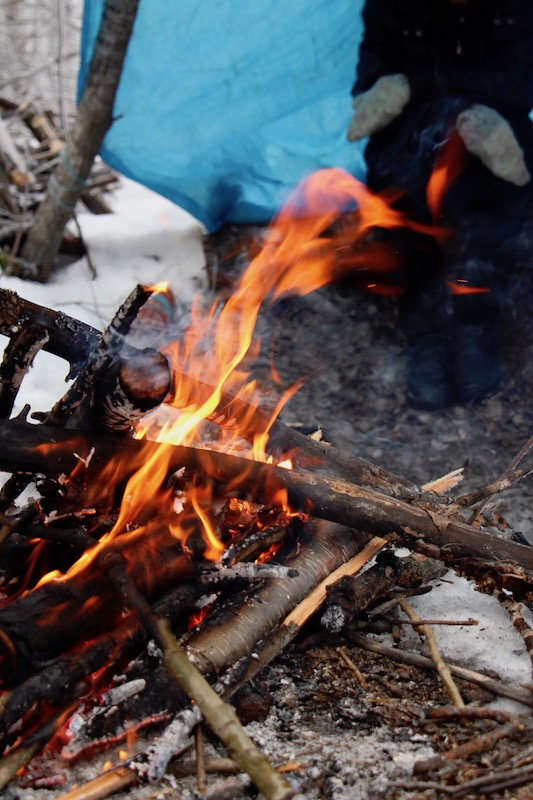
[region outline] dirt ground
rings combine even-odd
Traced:
[[[403,343],[394,302],[369,295],[346,283],[325,288],[305,297],[283,301],[268,311],[259,323],[264,342],[269,343],[255,367],[255,374],[267,383],[271,355],[285,385],[307,374],[304,385],[283,410],[282,420],[307,432],[321,430],[326,441],[420,484],[462,466],[465,479],[459,491],[476,488],[498,477],[533,433],[533,409],[530,402],[533,389],[533,318],[530,312],[533,281],[526,269],[506,311],[502,336],[503,386],[498,393],[478,406],[458,406],[434,413],[411,409],[405,398]],[[370,797],[397,800],[429,800],[446,796],[479,797],[481,790],[460,793],[458,785],[496,770],[525,768],[533,763],[532,736],[516,730],[482,751],[413,776],[412,764],[435,753],[448,752],[503,724],[492,721],[452,722],[425,720],[426,709],[450,703],[436,674],[387,660],[354,647],[345,636],[328,633],[315,619],[283,655],[261,673],[239,705],[249,721],[247,730],[273,763],[288,765],[288,778],[305,800],[363,800]],[[194,779],[170,777],[157,786],[145,785],[114,795],[118,798],[229,798],[241,800],[255,796],[241,779],[213,775],[202,793],[196,790]],[[3,796],[8,800],[55,800],[74,782],[81,784],[100,773],[105,760],[113,759],[114,750],[84,764],[70,767],[65,788],[35,789],[25,781],[10,786]],[[497,499],[495,506],[510,524],[533,542],[533,513],[530,480],[523,480]],[[486,793],[507,800],[533,797],[533,780],[524,787]],[[459,684],[466,701],[478,706],[491,698],[471,684]],[[226,754],[206,734],[206,756]],[[155,692],[164,698],[164,685]],[[531,466],[531,453],[523,461]]]
[[[417,483],[424,483],[457,468],[465,469],[461,491],[478,487],[499,477],[533,433],[533,318],[530,311],[533,298],[533,278],[527,270],[515,284],[504,313],[501,334],[501,355],[504,378],[500,391],[480,404],[456,406],[435,412],[420,411],[411,407],[406,398],[403,334],[398,324],[395,301],[368,294],[347,283],[324,288],[305,297],[288,300],[270,313],[265,324],[272,336],[274,364],[285,382],[296,380],[304,374],[309,376],[281,414],[283,421],[290,425],[300,425],[306,431],[322,429],[324,439],[336,447],[380,465]],[[533,509],[530,502],[531,486],[526,479],[496,501],[511,526],[533,539]]]

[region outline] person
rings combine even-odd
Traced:
[[[444,193],[437,224],[452,235],[441,238],[405,229],[394,243],[403,258],[400,318],[406,337],[407,387],[412,403],[419,408],[438,409],[457,403],[477,402],[499,389],[502,374],[498,354],[498,323],[517,252],[519,236],[532,204],[533,124],[528,116],[533,107],[533,2],[529,0],[366,0],[363,10],[364,29],[352,92],[354,113],[347,135],[351,142],[369,137],[365,150],[368,186],[374,191],[401,189],[394,204],[418,222],[431,225],[436,222],[426,194],[430,178],[446,146],[462,166]]]

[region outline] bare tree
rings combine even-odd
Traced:
[[[44,281],[48,279],[58,252],[65,227],[84,188],[92,166],[106,133],[111,126],[114,102],[128,45],[133,28],[139,0],[106,0],[101,23],[83,94],[72,129],[67,136],[61,159],[51,177],[47,193],[36,213],[22,251],[22,258],[35,266],[40,280]]]

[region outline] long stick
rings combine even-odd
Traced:
[[[488,561],[513,561],[525,570],[533,571],[533,548],[473,527],[462,521],[448,518],[444,514],[331,477],[281,468],[223,453],[181,446],[159,445],[167,458],[169,473],[184,466],[192,472],[211,475],[219,481],[229,483],[239,479],[254,497],[268,500],[274,491],[286,488],[291,506],[302,509],[314,516],[354,527],[385,538],[395,534],[411,549],[434,556],[453,565],[460,559]],[[91,467],[86,471],[87,475],[100,473],[106,463],[116,457],[116,439],[103,434],[71,432],[42,425],[37,426],[0,420],[0,469],[11,471],[23,470],[53,475],[72,472],[80,457],[90,459]],[[120,461],[124,479],[132,474],[158,446],[151,442],[121,439]]]
[[[415,484],[359,457],[346,455],[311,439],[277,420],[270,426],[267,452],[274,454],[295,450],[295,465],[304,468],[319,468],[364,485],[374,486],[384,491],[400,496],[417,497],[424,493]],[[71,377],[78,374],[92,353],[99,345],[101,335],[100,331],[65,314],[38,305],[25,300],[10,290],[0,289],[0,332],[10,337],[14,329],[25,325],[29,321],[44,328],[49,333],[49,341],[44,345],[44,349],[71,362]],[[236,429],[242,438],[251,439],[256,432],[269,429],[269,420],[260,409],[252,409],[249,405],[227,393],[222,393],[220,401],[210,418],[222,427],[230,426]],[[173,369],[173,375],[176,383],[185,383],[191,396],[183,399],[183,403],[202,405],[214,390],[206,384],[183,375]],[[135,354],[135,348],[126,346],[123,351]]]

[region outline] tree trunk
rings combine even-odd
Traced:
[[[105,136],[113,121],[112,115],[114,102],[129,41],[133,28],[139,0],[107,0],[95,46],[86,84],[73,127],[67,138],[62,157],[50,179],[47,194],[38,209],[22,251],[23,259],[35,265],[40,280],[44,282],[48,279],[58,251],[64,229],[83,191],[93,163]]]

